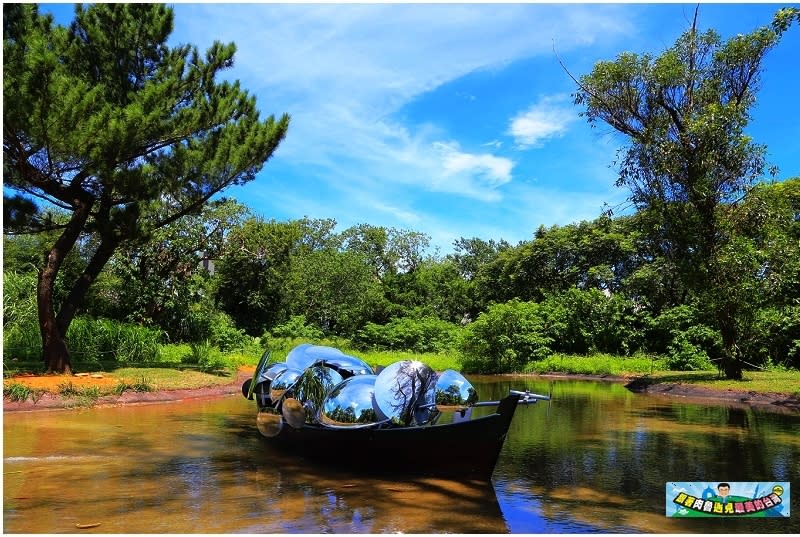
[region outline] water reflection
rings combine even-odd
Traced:
[[[44,412],[4,416],[4,530],[10,533],[94,532],[99,533],[366,533],[414,532],[503,533],[507,531],[492,483],[419,478],[383,479],[361,474],[324,470],[301,459],[273,451],[254,429],[253,403],[237,397],[214,401],[67,412]],[[101,523],[92,529],[77,529],[76,524]]]
[[[747,408],[689,404],[633,394],[617,384],[563,381],[553,384],[554,397],[548,413],[517,412],[494,478],[497,494],[512,532],[586,532],[586,526],[605,532],[775,533],[798,532],[798,519],[747,520],[743,519],[669,519],[664,516],[664,490],[666,481],[679,480],[767,481],[796,479],[800,474],[800,416],[763,412]],[[546,393],[549,384],[528,379],[513,379],[506,384],[521,385],[539,393]],[[539,519],[517,508],[538,504]],[[504,383],[490,383],[492,390],[505,390]],[[792,497],[793,508],[798,509],[797,496]],[[480,384],[477,388],[482,394],[487,388]]]
[[[678,533],[800,533],[798,494],[792,495],[793,518],[750,520],[669,519],[664,516],[664,485],[669,480],[794,481],[800,476],[800,416],[762,412],[746,408],[694,405],[634,394],[617,384],[506,378],[470,378],[482,399],[500,398],[510,387],[553,394],[553,402],[518,408],[491,484],[419,478],[388,479],[325,469],[302,459],[272,451],[256,431],[254,403],[235,396],[217,400],[89,410],[4,414],[4,532],[58,533],[62,532],[129,533],[388,533],[392,532],[443,533],[671,532]],[[76,529],[76,524],[101,523],[92,529]],[[475,407],[475,416],[492,410]]]

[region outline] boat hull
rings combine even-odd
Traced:
[[[519,399],[519,395],[511,394],[499,402],[495,412],[487,416],[448,424],[416,427],[368,428],[333,428],[309,424],[296,429],[285,424],[276,436],[264,438],[265,442],[281,450],[332,466],[375,474],[425,475],[477,479],[490,479],[504,442]]]

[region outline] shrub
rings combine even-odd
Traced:
[[[4,386],[3,391],[3,395],[13,401],[23,402],[30,398],[35,405],[45,392],[45,389],[34,389],[21,383],[13,382],[7,386]]]
[[[152,392],[154,389],[150,381],[146,377],[141,377],[140,379],[132,384],[120,379],[116,386],[112,390],[112,394],[121,395],[126,391],[141,392]]]
[[[252,338],[246,334],[243,330],[236,328],[230,316],[223,312],[216,312],[212,317],[212,322],[210,328],[210,343],[217,346],[221,351],[226,352],[235,349],[239,349],[244,347],[250,342]]]
[[[41,338],[39,329],[35,295],[37,282],[35,273],[20,273],[10,272],[3,274],[3,362],[7,363],[15,359],[26,362],[39,361],[41,354]]]
[[[194,365],[198,366],[201,371],[206,372],[214,372],[223,371],[227,368],[227,364],[220,350],[211,345],[209,341],[207,341],[190,344],[190,353],[182,358],[182,363]]]
[[[748,362],[769,367],[800,367],[800,306],[781,306],[761,309],[757,312],[749,332],[747,340],[740,343],[742,354]]]
[[[461,330],[458,325],[433,317],[428,316],[421,318],[402,317],[393,319],[388,323],[381,325],[373,323],[368,323],[354,335],[353,343],[359,347],[365,349],[372,348],[382,350],[410,351],[418,353],[441,352],[451,349],[455,346]]]
[[[678,371],[696,371],[713,369],[714,367],[707,353],[702,347],[691,342],[685,332],[678,335],[670,346],[668,350],[666,361],[666,366],[669,370]]]
[[[507,303],[492,305],[474,322],[467,326],[460,347],[465,372],[502,373],[521,371],[527,362],[543,359],[552,353],[553,338],[549,334],[549,330],[542,306],[538,303],[524,302],[515,299]]]
[[[268,336],[274,338],[286,338],[293,339],[298,338],[312,340],[321,340],[324,336],[323,330],[307,322],[305,315],[296,315],[290,317],[290,319],[284,323],[273,327]]]

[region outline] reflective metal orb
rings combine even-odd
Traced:
[[[273,402],[277,402],[289,390],[295,385],[299,377],[303,374],[302,370],[290,368],[286,368],[275,376],[270,385],[270,397]]]
[[[357,357],[345,354],[341,354],[337,356],[331,355],[323,359],[323,364],[336,370],[345,378],[357,375],[374,375],[373,369],[365,362]]]
[[[266,380],[271,381],[281,372],[288,368],[287,364],[283,362],[274,362],[276,363],[269,364],[264,370],[259,377],[258,380],[262,381]]]
[[[435,402],[436,408],[440,411],[461,411],[474,405],[478,400],[478,394],[472,385],[459,373],[453,370],[446,370],[439,375],[435,388]]]
[[[294,398],[286,398],[283,402],[281,412],[284,421],[292,427],[296,429],[302,428],[306,420],[306,410],[301,402]]]
[[[406,426],[422,424],[416,418],[415,414],[419,408],[431,408],[434,401],[434,393],[433,388],[436,382],[436,373],[427,365],[419,361],[404,360],[392,364],[383,369],[377,377],[375,383],[375,401],[381,417],[385,416],[394,423]],[[420,415],[422,422],[427,421],[426,416]]]
[[[346,379],[334,388],[325,400],[319,412],[318,420],[322,425],[337,426],[352,426],[375,423],[379,420],[373,405],[373,394],[376,376],[372,375],[357,375]]]
[[[281,415],[276,413],[275,409],[267,409],[259,412],[256,419],[257,428],[264,437],[270,438],[278,435],[282,429],[283,419]]]
[[[309,363],[309,359],[307,356],[307,351],[315,345],[308,343],[304,343],[293,348],[287,355],[285,361],[288,366],[300,370],[304,369],[313,363],[313,358]]]
[[[306,422],[314,422],[317,416],[317,412],[321,407],[327,395],[339,384],[343,381],[343,377],[336,371],[330,368],[319,365],[307,368],[300,377],[292,390],[295,398],[300,401],[307,410],[306,417]]]

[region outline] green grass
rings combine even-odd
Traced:
[[[722,377],[715,371],[658,371],[648,377],[656,382],[690,384],[696,384],[705,387],[722,391],[730,390],[739,391],[751,391],[759,393],[768,393],[789,394],[800,399],[800,370],[784,370],[782,371],[744,371],[742,381],[726,379]]]
[[[604,354],[596,354],[587,356],[577,355],[554,354],[545,359],[528,363],[525,368],[524,373],[558,373],[596,375],[631,376],[653,373],[663,366],[663,361],[653,357],[642,355],[630,356],[619,356]]]
[[[129,391],[141,393],[142,392],[150,392],[155,390],[150,380],[143,375],[139,380],[132,383],[130,383],[123,379],[119,379],[117,385],[110,391],[115,395],[122,395],[124,392]]]
[[[139,390],[145,391],[184,389],[192,389],[229,384],[234,381],[234,377],[230,372],[225,375],[221,375],[192,370],[184,370],[162,367],[156,368],[120,368],[111,372],[112,376],[129,385],[133,386],[137,385],[131,379],[146,379],[137,383],[141,386],[146,384],[151,390]]]
[[[588,356],[555,354],[544,360],[529,363],[525,369],[525,373],[553,373],[618,376],[623,377],[646,377],[650,383],[669,383],[692,384],[721,391],[730,390],[763,393],[787,394],[800,398],[800,370],[745,371],[741,381],[725,379],[716,370],[704,371],[671,371],[663,369],[664,365],[663,359],[640,356],[629,357],[600,354]]]
[[[30,398],[35,404],[45,392],[45,390],[31,388],[23,384],[14,382],[4,387],[3,390],[3,395],[13,401],[23,402]]]

